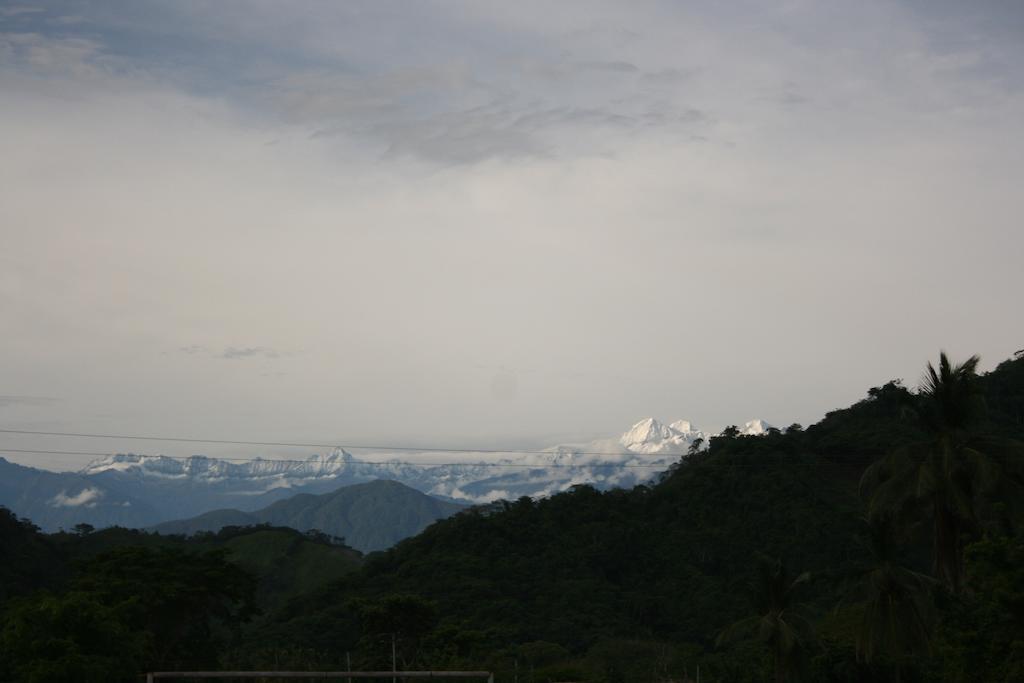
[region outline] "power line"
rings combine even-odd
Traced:
[[[644,455],[628,451],[615,452],[575,450],[558,451],[505,448],[463,448],[392,446],[375,444],[343,446],[337,443],[285,442],[134,435],[21,430],[0,428],[0,433],[11,434],[57,437],[116,439],[184,443],[352,450],[365,450],[412,453],[434,453],[537,455],[552,457],[567,456],[583,456],[604,457]],[[562,468],[591,467],[656,469],[665,469],[678,462],[640,463],[599,462],[581,463],[538,463],[534,464],[501,462],[416,462],[395,460],[381,461],[350,459],[350,463],[368,465],[392,465],[416,467],[478,466],[533,469],[545,467]],[[54,455],[81,455],[97,457],[106,457],[115,454],[110,452],[66,451],[0,448],[1,452]],[[833,466],[844,464],[858,464],[871,460],[862,456],[841,458],[837,460],[792,460],[786,464]],[[217,457],[211,459],[243,463],[259,461],[305,464],[310,460],[246,457]],[[773,460],[762,460],[756,456],[733,463],[747,466],[778,464]],[[141,457],[161,457],[184,461],[196,456],[175,456],[160,454],[129,453]],[[663,455],[680,459],[683,453]]]
[[[7,448],[0,448],[0,451],[7,453],[40,454],[65,455],[105,456],[111,455],[111,453],[90,452],[78,451],[64,451],[42,450],[15,449]]]
[[[172,441],[180,443],[215,443],[231,445],[269,445],[287,447],[298,449],[334,449],[358,451],[392,451],[406,453],[460,453],[509,454],[545,456],[558,455],[551,451],[533,451],[526,449],[460,449],[456,447],[402,445],[315,443],[307,442],[295,443],[287,441],[249,441],[219,438],[192,438],[181,436],[144,436],[136,434],[90,434],[74,432],[60,432],[34,431],[26,429],[0,429],[1,434],[29,434],[39,436],[68,436],[86,438],[108,438],[127,439],[139,441]],[[598,451],[572,451],[573,455],[586,456],[631,456],[636,454],[627,452],[617,453],[606,453]]]
[[[488,454],[526,454],[551,456],[559,453],[549,450],[538,450],[507,448],[484,448],[426,447],[375,445],[343,445],[336,443],[302,443],[217,439],[110,434],[80,433],[0,429],[0,433],[45,436],[134,440],[210,444],[310,448],[325,448],[345,450],[368,450],[402,452]],[[615,452],[587,451],[572,450],[568,452],[574,455],[603,456],[625,456],[638,454],[629,451]]]
[[[390,460],[386,461],[377,461],[350,459],[346,463],[369,465],[393,465],[417,467],[478,466],[500,468],[510,467],[531,469],[548,468],[600,467],[647,468],[663,469],[669,466],[664,463],[615,463],[611,462],[571,464],[561,463],[539,463],[535,464],[492,462],[417,462]],[[102,457],[114,455],[108,452],[65,451],[0,448],[1,453],[11,453],[59,455],[80,455]],[[209,457],[208,459],[243,463],[256,462],[266,462],[294,464],[310,464],[310,460],[266,458],[251,457],[247,458],[229,457]],[[165,458],[174,460],[185,461],[195,458],[207,458],[207,456],[176,456],[160,454],[131,453],[125,454],[142,458]],[[552,453],[546,455],[558,455]]]
[[[310,443],[266,442],[256,441],[212,439],[113,434],[100,434],[0,429],[0,433],[65,437],[98,438],[193,443],[209,444],[250,445],[289,447],[326,448],[343,448],[336,444]],[[426,451],[433,450],[458,453],[458,449],[416,449],[409,447],[349,446],[349,448],[400,450],[417,450]],[[512,452],[510,451],[493,451],[497,452]]]

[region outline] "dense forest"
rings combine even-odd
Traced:
[[[798,424],[760,436],[741,436],[729,428],[645,487],[600,492],[586,485],[540,501],[526,498],[470,508],[387,550],[363,556],[326,534],[271,527],[232,528],[188,538],[82,526],[69,533],[42,535],[31,523],[0,510],[0,679],[22,681],[131,681],[145,670],[214,668],[263,669],[390,669],[393,646],[399,669],[488,669],[501,681],[685,681],[750,681],[1024,681],[1024,359],[1020,354],[988,373],[976,374],[976,360],[930,364],[920,387],[907,388],[898,380],[870,389],[865,399],[805,429]]]

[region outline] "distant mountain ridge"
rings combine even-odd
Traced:
[[[296,494],[322,494],[347,486],[384,479],[397,481],[424,493],[447,500],[482,503],[525,496],[544,497],[580,484],[590,484],[600,489],[627,488],[649,481],[676,462],[700,438],[706,443],[715,434],[697,429],[683,419],[666,425],[650,417],[637,423],[619,437],[578,444],[561,444],[540,452],[500,454],[459,454],[463,462],[436,464],[438,456],[405,452],[369,462],[340,449],[299,460],[256,459],[239,463],[198,455],[183,459],[157,455],[117,454],[95,460],[77,473],[48,472],[10,463],[0,458],[0,503],[50,531],[84,522],[97,526],[147,527],[171,520],[186,519],[211,510],[255,511]],[[747,422],[741,433],[762,434],[769,428],[762,420]]]
[[[299,494],[256,511],[214,510],[190,519],[160,523],[153,528],[159,533],[191,535],[203,531],[215,532],[227,526],[245,526],[262,524],[289,527],[302,531],[316,529],[333,536],[344,537],[347,545],[364,552],[386,549],[403,539],[418,533],[435,521],[452,515],[466,507],[436,499],[395,481],[378,480],[372,482],[347,486],[326,494]]]
[[[202,485],[225,496],[247,496],[249,500],[232,501],[232,509],[251,510],[296,492],[320,493],[342,485],[390,478],[434,496],[476,503],[490,502],[497,499],[548,495],[585,482],[604,488],[640,484],[687,452],[698,437],[705,445],[716,433],[694,429],[689,421],[679,420],[667,426],[652,417],[639,421],[617,439],[603,439],[581,444],[563,444],[538,452],[503,457],[481,452],[479,462],[467,458],[465,462],[435,465],[411,461],[416,454],[370,462],[358,459],[344,449],[309,456],[306,460],[255,460],[237,463],[201,456],[179,459],[162,456],[119,454],[94,461],[80,472],[87,477],[107,477],[109,481],[132,481],[136,487],[157,482],[162,489],[185,483]],[[762,420],[751,420],[740,430],[741,434],[763,435],[771,427]],[[631,471],[637,467],[649,467],[648,472]]]
[[[45,530],[54,531],[60,528],[69,529],[76,524],[85,522],[98,527],[116,525],[131,527],[141,527],[160,521],[160,511],[149,502],[124,490],[113,488],[93,477],[77,473],[47,471],[12,463],[0,456],[0,504],[22,517],[26,517]]]

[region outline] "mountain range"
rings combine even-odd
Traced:
[[[361,459],[342,449],[297,460],[256,459],[239,463],[198,455],[183,459],[158,455],[116,454],[94,461],[77,473],[51,472],[14,464],[0,458],[0,504],[49,531],[84,523],[99,527],[114,525],[143,528],[212,511],[232,510],[239,514],[261,512],[274,503],[301,494],[326,494],[348,486],[389,479],[436,498],[467,504],[486,503],[501,499],[547,496],[584,483],[600,489],[627,488],[649,481],[672,465],[700,438],[705,446],[713,433],[699,430],[683,419],[666,425],[650,417],[637,423],[619,437],[578,444],[563,444],[540,451],[516,454],[460,454],[461,462],[439,462],[436,454],[411,453],[379,457],[373,461]],[[739,430],[744,434],[764,434],[771,426],[754,419]]]

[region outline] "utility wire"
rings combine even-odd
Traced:
[[[326,448],[346,450],[368,450],[402,452],[443,453],[517,454],[558,455],[558,453],[550,450],[539,450],[504,448],[470,448],[426,447],[376,445],[348,445],[320,443],[301,443],[214,439],[110,434],[78,433],[0,429],[0,433],[45,436],[114,439],[209,444],[312,448]],[[616,452],[584,451],[572,450],[571,454],[578,455],[602,456],[621,455],[638,455],[630,451]]]
[[[417,467],[480,466],[500,468],[511,467],[534,469],[553,467],[557,468],[592,467],[656,468],[661,469],[666,467],[666,463],[616,463],[612,462],[571,464],[559,463],[539,463],[535,464],[491,462],[416,462],[389,460],[385,461],[376,461],[351,459],[344,462],[367,465],[395,465]],[[308,464],[310,460],[247,457],[249,458],[194,456],[174,456],[170,455],[137,453],[132,452],[126,455],[148,458],[159,457],[182,461],[198,458],[244,463],[255,462],[265,462],[295,464]],[[51,455],[79,455],[103,457],[115,454],[107,452],[64,451],[43,450],[12,449],[0,447],[0,453],[44,454]],[[546,455],[558,455],[552,453]]]
[[[556,457],[564,455],[606,457],[644,455],[629,451],[615,452],[568,450],[561,453],[549,450],[478,448],[460,448],[371,445],[346,445],[305,442],[283,442],[112,434],[107,434],[8,429],[0,428],[0,433],[38,436],[111,439],[207,444],[383,451],[415,453],[439,453],[537,455]],[[353,459],[347,462],[368,465],[394,465],[414,467],[476,466],[535,469],[545,467],[561,468],[590,467],[663,469],[674,463],[620,463],[614,462],[574,463],[539,463],[535,464],[498,462],[416,462],[392,460],[380,461]],[[114,455],[109,452],[65,451],[0,448],[0,452],[53,455],[80,455],[103,457]],[[845,457],[837,460],[793,461],[786,464],[831,466],[868,462],[872,458],[858,457]],[[309,460],[247,457],[214,457],[210,459],[242,463],[258,461],[304,464]],[[775,460],[763,460],[754,456],[734,463],[749,466],[776,464]],[[197,456],[175,456],[159,454],[130,453],[142,457],[162,457],[183,461]],[[664,455],[683,457],[681,453]]]

